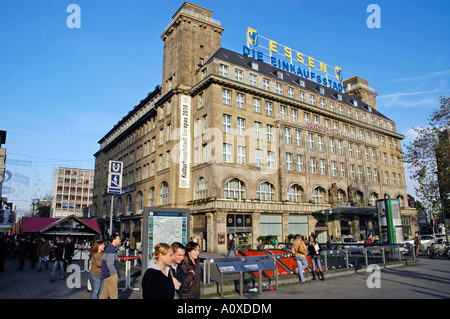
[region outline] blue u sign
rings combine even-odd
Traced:
[[[112,173],[122,174],[122,171],[123,163],[119,161],[109,161],[109,172]]]

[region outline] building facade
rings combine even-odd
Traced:
[[[91,205],[93,196],[94,178],[94,170],[73,168],[60,167],[55,170],[53,178],[52,191],[52,200],[51,204],[50,217],[55,218],[62,218],[70,215],[74,215],[78,217],[83,217],[83,209]]]
[[[136,244],[141,241],[141,225],[143,206],[189,208],[191,213],[190,235],[210,252],[226,252],[229,235],[236,237],[239,248],[255,249],[261,236],[277,236],[281,242],[291,234],[317,234],[320,241],[325,241],[327,232],[334,237],[350,234],[360,239],[366,237],[369,231],[378,230],[374,206],[378,199],[389,198],[399,199],[402,204],[405,230],[410,233],[417,223],[415,210],[406,208],[406,189],[400,142],[405,137],[395,131],[395,123],[377,110],[376,93],[364,79],[354,76],[342,82],[348,88],[345,94],[245,55],[221,48],[220,41],[224,28],[213,18],[210,10],[185,2],[161,36],[164,43],[162,83],[100,140],[100,149],[95,155],[96,159],[93,213],[106,231],[111,210],[114,218],[113,227]],[[114,196],[105,193],[107,163],[110,159],[124,162],[123,194]]]

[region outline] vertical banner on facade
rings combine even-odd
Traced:
[[[179,171],[180,175],[179,182],[179,188],[190,188],[190,164],[191,156],[190,152],[191,148],[190,120],[191,116],[191,97],[185,95],[181,95],[180,108],[180,158]]]

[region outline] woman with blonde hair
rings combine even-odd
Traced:
[[[173,260],[173,249],[169,244],[161,243],[154,247],[154,250],[150,256],[152,258],[144,275],[142,281],[142,295],[143,299],[174,299],[175,293],[175,289],[179,288],[180,284],[177,279],[173,278],[170,273],[169,268],[172,264]]]
[[[91,266],[90,271],[89,278],[92,288],[91,295],[91,299],[98,299],[103,288],[103,279],[101,273],[101,265],[103,257],[104,248],[105,248],[104,242],[99,240],[94,245],[91,249],[89,257],[90,257]]]

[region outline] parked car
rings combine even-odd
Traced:
[[[441,234],[436,235],[428,234],[426,235],[419,235],[420,239],[421,239],[420,252],[421,252],[425,253],[427,250],[431,245],[433,243],[437,240],[435,239],[440,239],[444,238],[445,240],[445,235],[439,235]],[[409,243],[413,245],[414,245],[414,238],[410,240],[406,240],[405,243]]]

